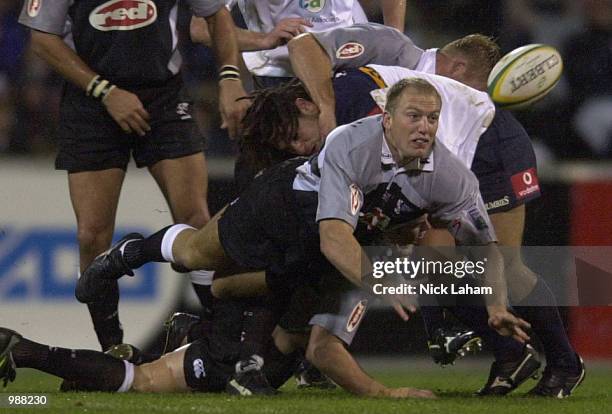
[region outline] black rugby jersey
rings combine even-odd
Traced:
[[[76,52],[92,70],[121,87],[140,86],[156,86],[164,83],[179,72],[182,61],[178,48],[177,17],[179,0],[26,0],[19,21],[26,26],[41,31],[63,36],[69,21]],[[220,0],[186,0],[195,15],[206,17],[215,13],[225,4]]]

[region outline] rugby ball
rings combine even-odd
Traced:
[[[505,55],[493,68],[488,78],[488,92],[493,101],[501,107],[508,109],[516,109],[523,108],[544,97],[559,82],[563,69],[563,63],[560,53],[552,46],[541,44],[530,44],[516,49]]]

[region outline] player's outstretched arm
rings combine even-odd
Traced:
[[[388,388],[367,375],[348,351],[341,340],[322,327],[314,325],[312,330],[307,348],[306,357],[310,362],[344,389],[356,395],[375,397],[410,398],[436,398],[432,391],[409,388]]]
[[[320,111],[319,120],[319,126],[322,137],[326,137],[329,132],[336,127],[335,110],[335,96],[332,81],[332,64],[330,58],[314,37],[310,34],[306,33],[294,38],[288,43],[289,55],[293,70],[295,74],[302,82],[306,88],[312,100],[318,107]]]
[[[252,51],[272,49],[286,43],[294,37],[305,32],[304,27],[312,27],[312,24],[303,18],[287,18],[281,20],[271,32],[265,33],[251,31],[240,28],[236,28],[236,35],[239,48],[240,51]],[[212,39],[205,19],[200,17],[193,16],[191,20],[190,29],[190,35],[193,42],[200,43],[208,47],[212,47]]]
[[[114,86],[102,79],[69,47],[64,42],[60,36],[35,30],[32,30],[31,44],[34,52],[66,79],[80,88],[94,99],[98,97],[104,104],[108,112],[126,133],[135,132],[142,136],[151,129],[148,123],[149,115],[136,95]]]
[[[223,68],[230,68],[230,70],[234,70],[237,76],[231,76],[225,77],[222,75],[219,84],[219,107],[223,122],[221,128],[227,128],[229,136],[233,138],[238,135],[240,123],[250,105],[250,100],[237,100],[247,95],[240,79],[238,70],[239,66],[239,50],[235,31],[235,27],[229,12],[225,7],[221,7],[215,14],[205,18],[212,33],[212,38],[213,48],[222,73],[231,74]]]

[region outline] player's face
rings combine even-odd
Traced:
[[[278,149],[300,156],[307,156],[312,154],[319,150],[322,142],[320,138],[318,123],[318,117],[313,117],[301,115],[298,120],[298,129],[296,139],[288,143],[281,142],[278,146]]]
[[[436,95],[420,93],[408,87],[401,95],[393,113],[385,112],[383,120],[386,138],[394,157],[398,163],[408,162],[415,158],[426,158],[429,154],[433,145],[438,126],[438,120],[441,108],[441,103]]]

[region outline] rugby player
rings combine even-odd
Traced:
[[[81,272],[99,254],[109,247],[112,239],[119,196],[129,160],[133,156],[139,169],[146,166],[168,202],[173,219],[199,227],[210,219],[206,198],[207,176],[202,137],[197,132],[180,73],[181,57],[177,49],[178,35],[176,28],[177,1],[111,2],[103,0],[81,1],[58,0],[53,2],[25,1],[20,18],[21,23],[32,29],[32,50],[67,80],[62,98],[58,136],[59,149],[55,168],[67,171],[71,202],[76,216]],[[235,134],[240,120],[246,110],[246,102],[235,102],[246,93],[236,76],[239,57],[232,18],[219,0],[188,0],[193,12],[215,24],[214,47],[221,67],[220,94],[220,113],[231,135]],[[102,350],[122,342],[123,333],[118,315],[118,286],[112,286],[98,302],[87,304]],[[194,283],[212,276],[201,271],[192,275]],[[73,49],[63,40],[68,22],[71,35]]]
[[[309,322],[313,325],[306,352],[307,358],[324,373],[348,391],[361,395],[386,394],[386,388],[365,374],[345,348],[351,341],[367,308],[365,293],[347,282],[360,286],[368,281],[362,278],[360,245],[352,233],[362,216],[367,222],[367,209],[379,210],[388,215],[390,226],[410,224],[425,211],[439,223],[462,223],[452,227],[455,237],[465,243],[487,246],[489,268],[487,274],[497,293],[494,301],[487,304],[490,325],[501,333],[525,342],[528,338],[524,331],[529,325],[507,311],[500,256],[494,245],[495,237],[482,203],[473,174],[441,144],[434,145],[441,102],[439,94],[427,81],[412,79],[399,82],[389,91],[386,112],[339,128],[329,138],[319,156],[304,164],[299,160],[291,160],[264,171],[242,195],[199,231],[183,224],[170,226],[146,238],[136,234],[126,236],[105,254],[98,257],[79,280],[77,289],[95,299],[105,285],[149,261],[172,262],[190,269],[205,267],[215,270],[215,278],[248,272],[253,280],[262,281],[260,292],[249,289],[251,295],[294,285],[314,275],[322,275],[328,288],[319,311]],[[386,202],[391,198],[405,205],[398,211]],[[383,233],[388,229],[375,227]]]
[[[532,395],[566,397],[583,381],[585,371],[583,361],[571,346],[556,306],[554,297],[545,282],[523,263],[519,249],[522,243],[525,215],[524,203],[540,196],[534,151],[525,130],[509,112],[497,108],[491,125],[477,142],[467,143],[469,150],[459,156],[480,180],[480,191],[487,206],[501,246],[510,247],[503,250],[506,270],[512,277],[508,286],[516,312],[530,322],[543,345],[547,363],[543,377],[531,391]],[[470,35],[454,41],[439,49],[421,50],[408,37],[397,31],[377,24],[362,24],[323,33],[311,33],[298,36],[289,43],[290,57],[295,73],[304,83],[310,95],[321,111],[320,123],[322,136],[336,125],[331,75],[334,71],[371,64],[394,65],[449,77],[481,91],[486,91],[488,74],[499,58],[499,47],[483,35]],[[533,363],[535,353],[527,346],[522,354],[517,357],[506,349],[497,349],[496,356],[503,359],[493,364],[489,378],[480,395],[505,394],[515,389],[520,383],[516,377],[527,379],[531,373],[516,371],[521,367],[529,366],[532,373],[540,364]],[[452,245],[455,241],[446,232],[428,231],[425,243],[436,246]],[[423,312],[432,332],[440,326],[440,308]],[[370,66],[384,78],[397,76],[397,70],[389,70],[379,66]]]

